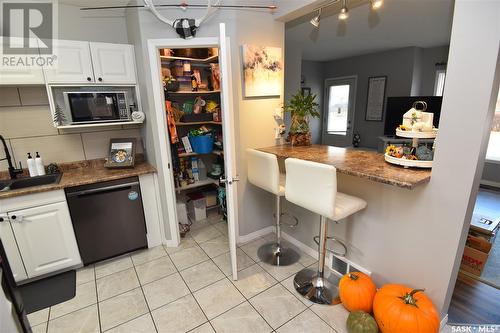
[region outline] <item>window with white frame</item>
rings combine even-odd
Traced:
[[[487,150],[486,159],[490,161],[500,162],[500,91],[498,96],[496,106],[494,118],[488,146]]]
[[[436,71],[435,83],[434,94],[436,96],[443,96],[445,82],[446,76],[446,71],[445,69],[441,69]]]

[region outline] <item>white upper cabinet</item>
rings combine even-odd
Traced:
[[[106,84],[111,83],[136,84],[135,61],[134,50],[133,45],[90,42],[90,47],[91,51],[95,77],[96,82]]]
[[[49,67],[45,69],[46,79],[48,83],[89,83],[94,82],[94,76],[90,51],[90,47],[88,42],[61,40],[54,40],[54,50],[56,57],[57,57],[53,67]]]
[[[31,278],[79,265],[81,261],[68,207],[66,202],[59,202],[51,204],[9,212],[8,214],[21,256],[28,277]]]
[[[32,61],[29,59],[33,56],[38,56],[38,54],[16,55],[3,54],[4,46],[2,43],[2,39],[0,37],[0,54],[4,57],[0,66],[0,85],[12,85],[35,84],[45,84],[42,68],[37,66],[22,66],[27,61]],[[14,43],[22,43],[24,39],[18,38],[11,38]],[[7,58],[8,64],[3,63],[7,60],[3,60]]]
[[[27,279],[27,275],[23,264],[22,259],[18,250],[15,238],[13,233],[11,227],[7,214],[0,214],[0,238],[2,241],[6,254],[8,258],[9,264],[16,282],[21,281]]]

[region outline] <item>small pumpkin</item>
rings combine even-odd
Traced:
[[[376,322],[374,318],[369,314],[363,311],[355,311],[350,313],[347,319],[346,325],[348,333],[378,333],[378,327]]]
[[[439,315],[431,300],[424,294],[424,290],[420,289],[413,289],[403,285],[395,284],[389,284],[382,287],[375,296],[373,305],[374,317],[382,333],[398,333],[402,332],[409,333],[438,333],[440,325]]]
[[[368,275],[360,272],[353,272],[347,274],[342,277],[339,283],[339,295],[342,303],[347,310],[352,311],[356,311],[360,310],[368,313],[372,313],[372,306],[374,297],[376,293],[376,286]]]

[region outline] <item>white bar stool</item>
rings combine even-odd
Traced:
[[[291,248],[286,248],[281,245],[281,197],[283,197],[285,192],[285,176],[281,174],[280,175],[278,161],[275,155],[258,151],[253,149],[247,149],[248,171],[248,179],[250,183],[265,190],[274,194],[276,199],[276,210],[275,214],[276,222],[276,241],[268,243],[260,247],[257,254],[262,261],[275,266],[286,266],[295,263],[300,259],[300,255]]]
[[[285,196],[288,201],[320,215],[320,225],[318,246],[319,258],[317,271],[306,269],[301,270],[295,275],[294,282],[295,289],[306,298],[315,303],[322,304],[332,304],[333,299],[338,295],[338,284],[339,278],[329,273],[324,271],[327,239],[332,238],[327,236],[327,219],[338,221],[347,217],[365,208],[367,204],[364,200],[342,193],[337,192],[336,168],[329,165],[291,158],[287,158],[285,162],[286,172],[286,185]]]

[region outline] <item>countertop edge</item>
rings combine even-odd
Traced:
[[[27,195],[51,191],[61,190],[66,188],[97,183],[102,182],[120,179],[137,176],[154,173],[158,171],[151,165],[149,170],[143,170],[133,171],[133,169],[124,169],[127,171],[122,174],[110,175],[100,179],[96,180],[83,180],[78,182],[74,182],[70,184],[60,184],[62,183],[55,184],[43,185],[31,187],[15,190],[0,192],[0,200],[12,198]],[[63,176],[64,178],[64,171]]]

